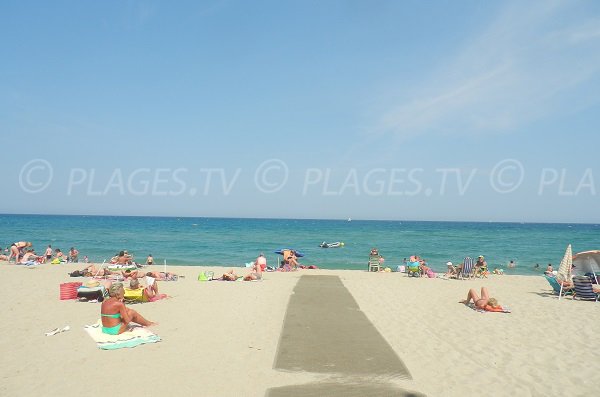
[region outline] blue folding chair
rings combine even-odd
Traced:
[[[566,288],[562,287],[561,289],[561,285],[558,282],[555,277],[547,276],[549,275],[544,275],[544,276],[550,285],[553,289],[553,290],[559,297],[571,294],[573,294],[573,291],[571,287]]]
[[[471,257],[465,257],[462,268],[458,277],[459,278],[465,279],[469,279],[474,276],[473,275],[474,267],[475,263]]]

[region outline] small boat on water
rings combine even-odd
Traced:
[[[324,248],[336,248],[343,247],[345,243],[341,242],[326,243],[325,241],[320,244],[319,243],[319,247]]]

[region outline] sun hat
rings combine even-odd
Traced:
[[[449,261],[449,262],[446,263],[447,266],[453,266],[453,263]]]

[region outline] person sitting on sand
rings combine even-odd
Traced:
[[[247,275],[244,276],[243,280],[246,281],[250,281],[261,280],[262,278],[262,274],[264,269],[261,264],[259,264],[257,260],[251,268],[250,271]],[[266,260],[265,262],[265,268],[266,266]]]
[[[447,272],[445,273],[445,277],[451,278],[455,278],[458,276],[459,272],[457,267],[453,265],[453,263],[449,261],[449,262],[446,263],[447,267]]]
[[[476,277],[481,277],[479,276],[487,277],[488,272],[487,267],[487,263],[483,255],[479,255],[477,260],[474,266],[475,272],[476,273],[474,273]]]
[[[300,265],[300,264],[298,261],[298,259],[297,254],[295,250],[291,250],[291,255],[288,257],[288,261],[293,270],[297,270]]]
[[[296,251],[292,250],[284,250],[283,253],[283,259],[281,267],[280,265],[280,270],[284,271],[288,271],[297,270],[298,266],[300,265],[297,259]]]
[[[546,270],[545,270],[544,274],[545,274],[552,277],[554,276],[553,271],[554,271],[553,267],[551,263],[549,263]]]
[[[497,311],[502,310],[502,307],[500,306],[495,298],[490,298],[489,293],[486,287],[481,287],[481,297],[477,295],[476,291],[474,289],[470,289],[467,296],[467,299],[459,302],[468,305],[472,300],[476,309],[484,310],[489,311]]]
[[[267,262],[266,258],[263,253],[260,253],[258,257],[256,259],[254,263],[254,266],[259,266],[261,270],[261,272],[265,270],[267,266]]]
[[[55,259],[60,259],[58,260],[63,261],[64,259],[64,255],[60,249],[58,248],[56,248],[55,251]]]
[[[152,265],[154,264],[154,260],[152,254],[149,254],[146,260],[146,265]]]
[[[154,280],[152,284],[145,287],[141,286],[139,279],[132,279],[130,282],[130,289],[136,289],[143,288],[142,297],[144,301],[149,302],[153,302],[162,299],[169,297],[165,294],[160,294],[158,290],[158,281]]]
[[[126,256],[125,251],[121,251],[115,256],[117,257],[113,257],[113,261],[114,259],[116,264],[125,265],[127,264],[129,259],[127,255]]]
[[[68,261],[72,263],[78,263],[78,258],[79,252],[75,247],[71,247],[69,252],[69,256]]]
[[[146,319],[133,309],[127,308],[123,302],[125,290],[122,283],[113,283],[109,289],[109,298],[103,301],[101,307],[102,332],[106,334],[117,335],[126,331],[130,323],[136,323],[142,326],[148,326],[157,324]]]
[[[26,252],[23,256],[18,263],[22,264],[31,265],[36,263],[39,257],[35,254],[34,250],[31,249],[26,251]]]
[[[428,267],[426,262],[423,260],[422,259],[419,263],[420,273],[421,277],[429,276],[427,275],[431,272],[432,272],[430,268]]]

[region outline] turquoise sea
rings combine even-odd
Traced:
[[[86,254],[93,262],[101,262],[122,250],[128,250],[142,263],[150,252],[158,264],[203,265],[242,266],[264,251],[270,265],[276,263],[275,250],[284,247],[294,248],[305,254],[300,263],[331,269],[365,269],[370,249],[375,246],[386,259],[385,264],[394,269],[413,253],[424,258],[435,271],[444,271],[446,261],[459,262],[466,256],[485,255],[489,266],[503,268],[507,274],[533,275],[542,273],[548,263],[558,264],[568,243],[572,243],[574,252],[600,249],[600,226],[596,224],[544,224],[399,221],[258,219],[222,218],[81,216],[21,215],[0,215],[0,245],[6,247],[16,241],[31,241],[38,254],[42,254],[48,244],[65,252],[74,245],[80,252],[80,259]],[[322,241],[346,243],[344,247],[325,249],[318,247]],[[509,270],[506,265],[511,260],[516,261],[517,267]],[[540,269],[533,269],[536,263],[540,263]]]

